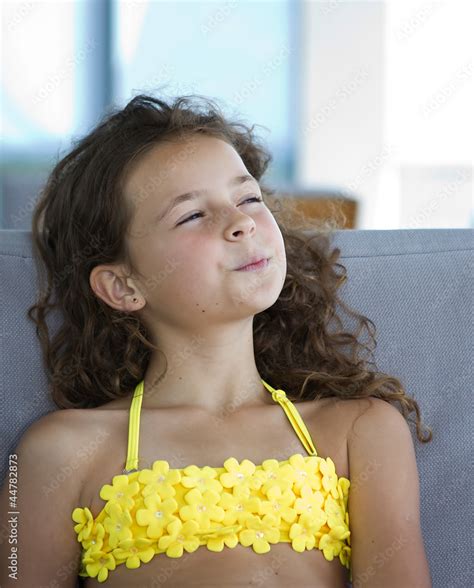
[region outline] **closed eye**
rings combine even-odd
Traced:
[[[199,217],[203,215],[203,213],[199,212],[200,213],[195,213],[188,217],[182,221],[178,222],[176,226],[182,225],[183,224],[191,220],[194,220],[195,217]],[[254,197],[250,197],[243,201],[243,202],[247,202],[251,200],[255,200],[257,202],[263,202],[263,198],[256,196],[252,196]]]

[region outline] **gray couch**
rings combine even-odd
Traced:
[[[378,369],[400,378],[407,390],[419,403],[424,422],[433,429],[434,440],[428,444],[421,444],[416,438],[412,427],[420,476],[422,529],[434,588],[474,587],[473,543],[473,434],[472,372],[473,342],[473,229],[408,229],[404,230],[341,230],[336,233],[334,244],[341,248],[341,261],[348,269],[348,279],[341,292],[345,301],[373,320],[377,328],[377,347],[374,355]],[[0,230],[1,350],[1,383],[2,399],[0,479],[3,483],[7,471],[8,457],[31,422],[56,408],[48,396],[47,380],[33,323],[26,318],[25,311],[35,298],[35,269],[31,255],[31,234],[27,231]]]

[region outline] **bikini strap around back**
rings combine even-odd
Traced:
[[[262,379],[261,380],[268,391],[272,393],[272,398],[281,405],[294,429],[306,450],[311,455],[317,455],[317,452],[312,440],[309,432],[305,424],[295,406],[287,396],[283,390],[279,389],[275,389]]]
[[[129,419],[128,444],[126,464],[122,474],[127,474],[132,472],[138,470],[138,456],[139,442],[140,420],[140,416],[143,394],[144,384],[144,380],[142,380],[136,386],[131,403]]]

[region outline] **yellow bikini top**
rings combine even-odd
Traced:
[[[308,454],[297,453],[282,461],[270,458],[257,465],[245,458],[240,462],[231,456],[219,467],[189,465],[183,468],[171,469],[167,460],[155,460],[151,468],[138,469],[139,429],[144,380],[136,386],[130,408],[127,462],[123,473],[113,477],[112,485],[104,484],[99,495],[107,503],[95,518],[88,507],[74,509],[72,514],[77,539],[83,547],[79,577],[97,577],[98,582],[104,582],[117,565],[124,564],[130,569],[136,569],[160,554],[173,558],[181,557],[184,551],[191,553],[203,545],[215,553],[239,544],[252,548],[258,555],[270,552],[270,545],[287,541],[296,552],[318,548],[330,562],[335,556],[348,569],[352,580],[349,516],[347,506],[350,480],[337,476],[334,463],[330,457],[322,458],[318,456],[310,435],[298,411],[283,390],[275,390],[262,379],[262,383],[282,407]]]

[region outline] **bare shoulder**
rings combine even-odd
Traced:
[[[87,408],[88,409],[62,409],[50,412],[31,424],[21,439],[18,449],[30,461],[40,460],[44,471],[49,473],[48,493],[60,488],[72,505],[83,504],[92,472],[99,468],[107,449],[109,440],[115,429],[111,417],[115,413]]]
[[[389,418],[395,419],[400,418],[404,421],[404,418],[394,405],[380,398],[371,396],[363,398],[345,398],[335,397],[325,398],[318,402],[311,403],[315,407],[311,409],[311,418],[323,418],[333,424],[337,424],[339,427],[344,424],[348,425],[348,434],[353,434],[360,425],[360,420],[362,417],[365,424],[367,418],[375,423],[382,423],[385,419]]]
[[[326,423],[331,428],[337,428],[339,436],[343,430],[348,434],[353,427],[355,421],[364,411],[368,405],[367,399],[345,399],[338,397],[323,398],[320,402],[313,402],[313,407],[310,412],[310,418],[320,426],[322,422]]]
[[[350,414],[350,426],[348,430],[348,442],[349,444],[364,435],[373,437],[383,433],[388,428],[394,428],[395,430],[409,432],[408,424],[405,418],[397,408],[392,403],[380,398],[371,396],[366,398],[352,399],[348,405],[348,410]]]
[[[75,470],[74,458],[78,442],[78,416],[70,410],[58,410],[46,414],[35,421],[26,429],[14,451],[15,475],[13,485],[8,477],[0,493],[0,510],[7,513],[13,501],[18,505],[16,548],[20,561],[21,586],[53,585],[61,578],[61,586],[73,588],[76,584],[75,577],[79,565],[80,549],[74,529],[71,515],[78,502],[85,478],[83,465],[79,461]],[[5,587],[13,585],[13,580],[0,565],[0,584]],[[6,561],[10,552],[6,542],[0,543],[0,561]],[[31,512],[40,522],[31,533]]]
[[[77,480],[82,478],[83,470],[88,466],[87,451],[87,440],[90,436],[91,426],[91,420],[87,414],[91,412],[87,409],[59,409],[44,415],[30,425],[21,438],[18,448],[28,453],[32,452],[44,456],[53,467],[67,467],[68,471],[74,471]]]
[[[31,423],[24,433],[20,440],[20,446],[24,448],[38,443],[42,445],[49,445],[51,449],[56,445],[59,452],[65,452],[73,445],[73,441],[75,428],[73,425],[76,420],[73,409],[60,409],[47,413]]]
[[[83,409],[60,409],[49,412],[32,423],[25,432],[25,436],[33,437],[39,436],[43,438],[52,438],[66,430],[70,431],[69,440],[70,440],[81,421],[84,411]],[[66,440],[66,446],[71,445]]]
[[[381,434],[386,426],[391,424],[409,430],[405,419],[395,406],[383,399],[371,396],[364,398],[345,398],[333,397],[325,399],[320,403],[314,403],[314,407],[310,411],[309,418],[317,430],[324,427],[329,436],[332,430],[337,439],[345,439],[348,451],[351,443],[363,433],[369,433],[373,436],[377,434],[377,429]]]

